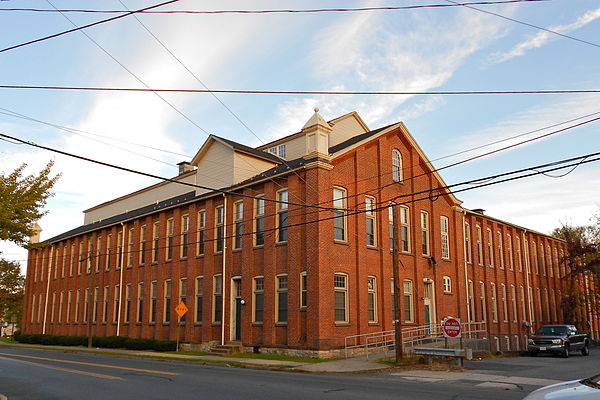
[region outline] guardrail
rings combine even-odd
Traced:
[[[462,367],[463,363],[463,360],[465,352],[464,349],[446,348],[415,347],[414,348],[414,354],[419,355],[423,355],[427,356],[428,365],[432,365],[432,358],[435,356],[449,357],[453,357],[457,358],[457,364]]]
[[[395,330],[384,331],[354,335],[345,337],[345,357],[347,358],[349,352],[359,351],[367,355],[367,359],[370,352],[391,350],[395,348]],[[444,340],[441,324],[437,323],[405,328],[401,330],[404,352],[411,352],[413,347],[424,344],[434,343]],[[462,330],[462,337],[469,339],[478,339],[487,336],[487,322],[468,322],[461,324]]]

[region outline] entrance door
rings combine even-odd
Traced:
[[[424,311],[425,323],[427,326],[426,330],[427,330],[426,334],[429,335],[430,331],[429,325],[435,322],[435,312],[434,293],[433,282],[425,282],[424,287],[424,294],[423,298],[424,302]]]
[[[232,340],[237,341],[241,340],[241,315],[242,311],[241,284],[241,278],[236,277],[232,281],[232,294],[233,292],[232,301],[232,306],[233,310],[232,315]]]

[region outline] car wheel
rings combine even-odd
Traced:
[[[529,354],[531,357],[536,357],[538,356],[538,352],[532,351],[530,351]]]
[[[587,342],[586,342],[581,350],[581,354],[584,356],[588,356],[590,353],[589,343]]]
[[[562,354],[563,359],[564,358],[568,358],[569,356],[569,352],[570,348],[569,344],[565,344]]]

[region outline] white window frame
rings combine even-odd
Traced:
[[[265,281],[264,276],[255,276],[253,279],[253,290],[252,313],[252,320],[254,324],[264,324],[264,301],[265,297],[264,295]],[[258,299],[262,299],[260,300],[261,305],[260,309],[256,306],[259,302]],[[256,312],[260,310],[260,315]]]
[[[423,256],[431,256],[430,235],[429,214],[427,211],[421,210],[420,213],[421,242],[421,252]]]
[[[215,230],[214,253],[221,253],[224,251],[225,243],[225,212],[224,205],[219,205],[215,207]]]
[[[212,320],[213,324],[222,324],[222,309],[224,306],[223,302],[224,282],[222,274],[215,274],[213,277],[213,295],[212,316]]]
[[[376,215],[375,211],[376,207],[376,199],[372,196],[365,196],[365,206],[366,228],[366,242],[367,246],[372,247],[377,247],[377,238],[376,233],[377,229],[376,224]]]
[[[280,274],[276,276],[276,316],[275,320],[277,324],[287,324],[289,316],[288,297],[288,274]]]
[[[449,229],[449,221],[448,217],[444,216],[440,216],[440,223],[441,255],[442,260],[450,260],[450,252]]]
[[[468,264],[472,264],[472,252],[471,233],[470,226],[469,222],[465,222],[465,235],[464,239],[465,253],[466,261]]]
[[[348,275],[344,273],[334,273],[334,320],[336,324],[346,324],[349,322],[348,303]],[[342,308],[338,307],[337,301],[338,297],[342,299],[344,303]],[[344,314],[343,318],[339,318],[338,312],[341,310]]]
[[[308,292],[307,293],[308,286],[307,277],[307,273],[308,272],[304,271],[300,273],[300,306],[301,310],[303,310],[307,308]]]
[[[346,189],[339,187],[335,186],[333,189],[333,208],[335,209],[333,212],[334,217],[333,221],[334,241],[339,242],[347,242],[347,225],[346,202],[347,193]],[[340,236],[337,232],[341,232],[341,237],[337,237]]]
[[[244,205],[243,200],[239,200],[234,202],[233,206],[234,214],[234,232],[233,249],[238,250],[242,248],[243,244],[243,231]]]
[[[201,209],[198,213],[197,226],[198,229],[197,234],[197,244],[196,255],[199,256],[204,255],[206,246],[206,230],[205,232],[206,224],[206,209]]]
[[[368,323],[377,323],[378,321],[377,293],[377,280],[375,276],[367,276],[367,289],[368,301],[367,305]]]
[[[392,177],[393,181],[398,182],[402,182],[403,178],[402,163],[402,156],[399,150],[393,148],[391,156],[392,172]]]
[[[181,233],[180,258],[184,259],[188,258],[189,252],[189,225],[190,219],[187,213],[181,216]]]
[[[265,242],[265,203],[264,194],[260,194],[255,197],[254,202],[254,246],[259,247],[264,246]]]
[[[451,277],[449,276],[443,276],[442,279],[442,284],[443,282],[442,288],[443,286],[443,292],[446,294],[451,294],[452,292],[452,288]]]
[[[277,192],[277,198],[279,202],[277,204],[277,242],[280,243],[287,242],[289,233],[288,228],[289,223],[288,218],[288,196],[289,196],[287,187]]]

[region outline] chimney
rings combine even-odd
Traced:
[[[485,209],[477,208],[478,209],[473,209],[470,211],[483,215],[485,215]]]
[[[189,162],[185,161],[184,161],[177,164],[179,167],[179,175],[181,175],[183,174],[194,170],[194,168]]]
[[[309,119],[302,129],[306,139],[306,155],[303,157],[307,159],[317,157],[328,159],[329,139],[329,135],[332,131],[331,126],[323,119],[319,113],[319,109],[315,107],[313,116]]]

